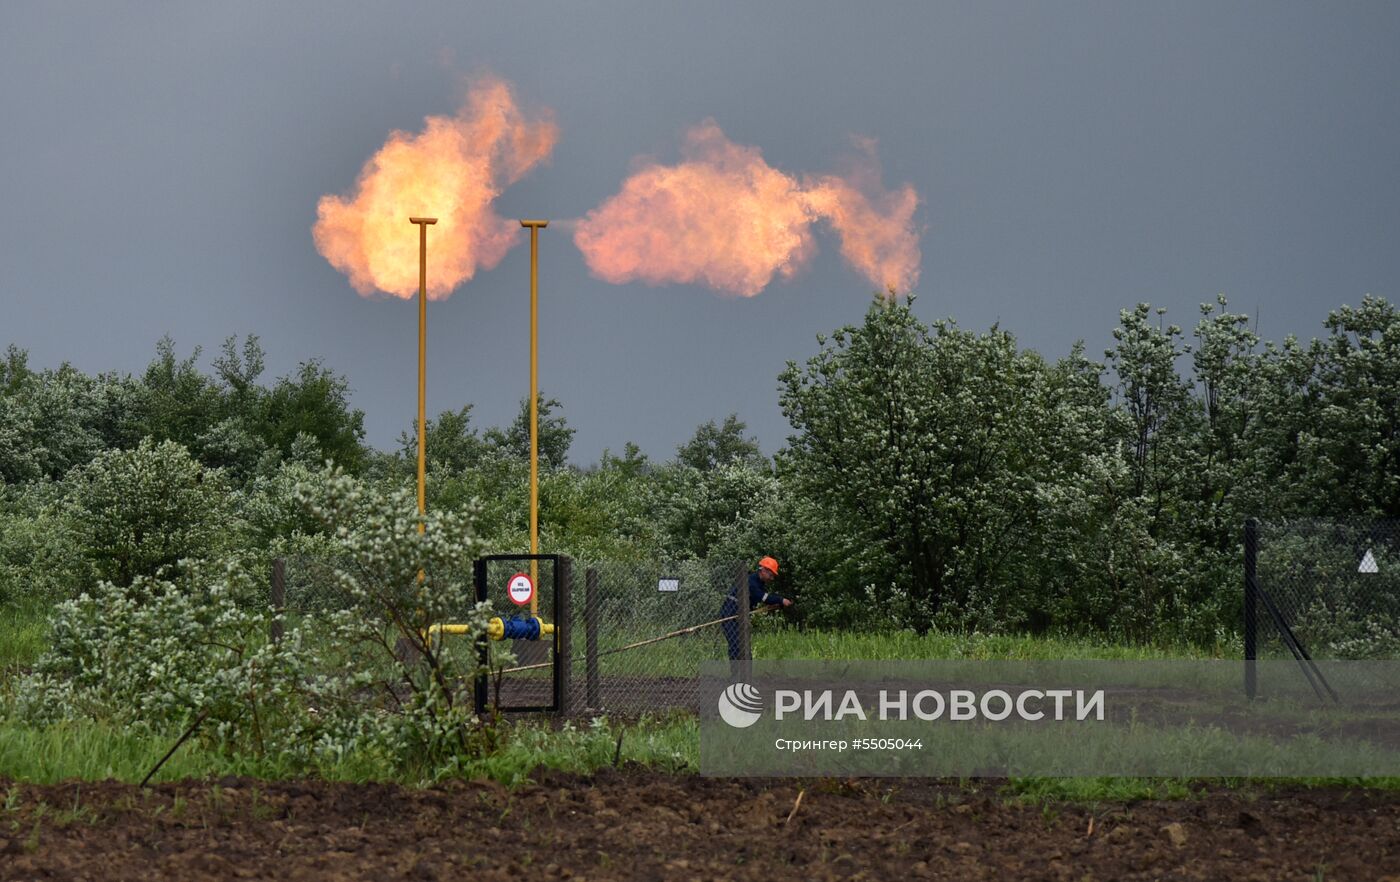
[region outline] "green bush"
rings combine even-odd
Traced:
[[[71,596],[92,583],[92,567],[64,512],[62,487],[45,481],[31,484],[6,487],[0,484],[0,605],[19,602],[38,603]]]
[[[420,535],[415,503],[410,493],[377,494],[339,471],[326,471],[297,486],[295,493],[334,537],[333,575],[349,605],[344,609],[303,616],[278,643],[267,638],[275,614],[266,606],[264,576],[236,563],[185,562],[169,577],[136,576],[125,586],[109,581],[55,608],[51,646],[17,690],[16,715],[30,724],[85,718],[158,733],[173,733],[198,718],[202,737],[222,751],[272,757],[291,768],[331,767],[354,755],[394,768],[452,769],[494,744],[494,730],[476,718],[470,689],[478,671],[475,652],[458,652],[430,632],[431,624],[452,620],[484,633],[488,606],[475,604],[470,563],[480,551],[469,513],[432,513]]]
[[[264,748],[287,720],[295,717],[296,698],[308,661],[296,630],[278,646],[266,641],[269,611],[248,609],[238,601],[255,589],[248,575],[233,566],[211,576],[197,566],[179,583],[140,575],[125,587],[103,581],[94,592],[58,604],[52,620],[51,645],[20,692],[22,716],[39,723],[68,718],[92,718],[162,732],[206,713],[212,733],[224,744],[239,746],[255,741]]]
[[[86,465],[73,470],[64,481],[67,491],[67,518],[98,579],[122,586],[131,585],[138,576],[172,575],[180,571],[182,559],[212,559],[240,545],[241,524],[232,516],[231,494],[220,470],[204,468],[182,445],[171,441],[157,443],[148,438],[132,450],[107,450]]]

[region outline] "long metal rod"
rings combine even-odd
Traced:
[[[418,530],[420,534],[425,531],[426,495],[426,329],[426,227],[437,222],[437,218],[409,217],[410,222],[420,227],[420,280],[418,302],[418,383],[417,417],[417,506],[419,517]]]
[[[1320,700],[1324,699],[1322,688],[1335,703],[1340,700],[1306,649],[1298,639],[1280,610],[1268,592],[1256,584],[1255,592],[1259,599],[1263,601],[1280,634],[1283,641],[1293,654],[1305,677]]]
[[[204,722],[211,710],[207,708],[200,712],[193,722],[161,759],[151,768],[143,779],[139,786],[145,788],[156,772],[163,766],[196,730]]]
[[[692,633],[699,630],[739,619],[737,614],[717,619],[669,632],[665,634],[626,645],[605,650],[596,653],[595,657],[599,657],[639,648],[666,640]],[[504,669],[498,673],[504,674],[548,667],[554,662],[545,662]],[[751,616],[757,616],[777,609],[777,606],[765,606],[751,612]]]
[[[529,412],[530,454],[530,555],[539,555],[538,534],[538,231],[548,225],[548,220],[520,220],[522,227],[530,228],[530,325]],[[531,600],[531,616],[538,616],[538,562],[531,560],[531,579],[537,588]]]

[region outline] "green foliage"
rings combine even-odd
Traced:
[[[1400,518],[1400,311],[1384,300],[1367,296],[1359,308],[1344,307],[1331,313],[1326,322],[1330,338],[1313,346],[1317,357],[1314,391],[1316,404],[1312,414],[1314,420],[1300,444],[1300,458],[1312,489],[1331,511]]]
[[[156,443],[147,438],[132,450],[106,450],[87,465],[77,468],[66,479],[67,522],[92,566],[96,578],[127,587],[139,576],[153,577],[178,571],[183,559],[210,559],[238,545],[239,525],[230,518],[230,494],[220,471],[203,468],[182,446],[172,441]]]
[[[782,460],[793,490],[813,503],[810,526],[828,543],[831,567],[841,573],[835,591],[883,604],[898,622],[924,632],[937,622],[1013,623],[1026,609],[1028,579],[1034,579],[1040,548],[1034,528],[1040,515],[1042,488],[1064,471],[1077,471],[1075,439],[1083,431],[1072,422],[1074,410],[1056,406],[1064,392],[1062,378],[1033,353],[1019,351],[1010,335],[997,329],[979,336],[943,322],[929,329],[918,323],[908,305],[874,303],[863,325],[838,331],[802,369],[792,364],[782,376],[782,406],[797,432]]]
[[[675,771],[698,768],[698,726],[692,717],[640,719],[618,724],[598,717],[579,727],[567,722],[559,727],[520,722],[507,728],[499,750],[464,758],[449,770],[423,764],[398,764],[391,759],[364,752],[324,758],[313,770],[320,779],[349,782],[394,781],[412,785],[428,784],[450,775],[468,779],[491,779],[511,787],[519,786],[541,767],[586,774],[612,765],[619,735],[623,734],[620,759],[623,763],[639,763]],[[0,719],[0,778],[39,784],[74,780],[140,782],[168,750],[173,740],[167,735],[94,720],[68,720],[46,724]],[[174,754],[154,777],[153,781],[208,780],[231,774],[272,780],[305,777],[307,768],[272,752],[260,756],[228,750],[217,745],[189,743]]]
[[[21,717],[38,722],[77,718],[93,718],[164,732],[206,713],[212,732],[221,743],[265,749],[281,721],[294,715],[294,696],[305,667],[298,633],[279,646],[266,642],[267,616],[240,603],[256,590],[255,582],[234,566],[211,576],[197,569],[179,583],[141,576],[125,587],[104,581],[94,592],[59,604],[53,616],[50,646],[19,693]]]
[[[545,399],[541,393],[537,400],[538,448],[539,465],[543,468],[558,469],[567,465],[569,450],[575,430],[569,427],[564,417],[555,413],[561,406],[557,399]],[[530,425],[529,402],[528,397],[522,400],[516,417],[504,431],[497,429],[488,430],[485,443],[507,456],[528,462],[530,451]]]
[[[312,438],[323,455],[353,472],[363,467],[365,454],[362,444],[364,433],[364,413],[349,406],[349,385],[345,378],[324,367],[318,359],[301,363],[295,376],[281,377],[267,395],[264,437],[268,445],[289,457],[296,446],[305,437]]]
[[[255,549],[272,549],[303,538],[319,536],[325,533],[324,523],[299,500],[299,488],[316,480],[320,467],[309,455],[281,461],[272,473],[257,475],[236,498],[239,507],[238,516],[247,525],[249,546]]]
[[[49,630],[48,618],[54,604],[46,598],[24,598],[0,602],[0,703],[3,702],[4,684],[9,677],[29,669],[48,646]]]
[[[363,413],[350,407],[348,382],[314,360],[302,363],[295,375],[280,378],[270,390],[259,383],[266,359],[257,338],[249,335],[239,347],[236,337],[227,338],[209,376],[199,368],[200,349],[181,359],[170,337],[160,339],[155,357],[139,378],[109,374],[90,377],[65,364],[57,370],[34,371],[25,352],[11,345],[0,368],[0,480],[11,484],[63,478],[71,468],[86,463],[103,450],[132,448],[143,438],[180,443],[205,465],[221,469],[236,485],[275,468],[279,459],[296,457],[312,443],[318,460],[327,457],[353,470],[365,464]]]
[[[71,529],[65,514],[61,485],[44,482],[10,487],[0,486],[0,605],[15,603],[27,605],[69,596],[91,582],[91,565],[78,538]]]
[[[719,468],[735,464],[742,464],[757,468],[765,463],[756,439],[745,435],[747,425],[732,412],[719,427],[712,420],[698,427],[691,439],[677,449],[678,464],[703,472],[709,472]]]
[[[329,470],[298,486],[298,496],[323,523],[338,543],[334,575],[349,605],[320,624],[331,644],[341,649],[354,686],[370,684],[375,670],[390,672],[382,681],[392,697],[393,713],[370,718],[361,704],[346,710],[343,689],[337,712],[322,701],[325,733],[340,750],[367,745],[405,762],[452,763],[476,750],[477,725],[470,688],[480,670],[474,652],[453,653],[430,626],[446,622],[468,625],[474,634],[484,634],[490,606],[476,603],[471,564],[482,551],[472,511],[432,510],[420,519],[414,495],[405,488],[386,494],[376,492],[338,470]]]
[[[877,302],[861,322],[822,339],[818,353],[780,377],[782,402],[793,428],[788,447],[768,462],[736,414],[700,425],[669,461],[651,461],[633,444],[582,469],[568,464],[573,435],[555,399],[540,398],[540,531],[545,550],[598,559],[716,558],[748,561],[772,553],[784,562],[776,590],[795,597],[809,624],[1052,630],[1068,625],[1125,639],[1174,639],[1215,646],[1239,627],[1240,524],[1246,517],[1400,517],[1400,310],[1375,296],[1330,313],[1323,340],[1264,342],[1221,295],[1184,331],[1147,303],[1123,311],[1102,365],[1085,357],[1082,345],[1054,364],[1023,348],[1001,327],[975,334],[947,321],[924,326],[908,304]],[[314,359],[267,386],[262,345],[251,336],[226,339],[210,370],[201,371],[198,349],[182,359],[168,337],[139,377],[33,369],[23,351],[10,346],[0,369],[0,599],[69,596],[105,577],[121,583],[162,570],[175,579],[181,557],[210,558],[237,550],[250,565],[293,550],[326,553],[332,538],[294,493],[328,458],[382,492],[413,486],[417,435],[405,432],[393,453],[363,447],[363,415],[349,406],[349,382]],[[528,401],[508,427],[477,428],[467,403],[427,423],[428,510],[471,512],[483,545],[496,553],[528,547]]]
[[[421,534],[414,500],[407,491],[379,495],[338,470],[321,472],[294,490],[335,541],[332,572],[344,602],[341,609],[303,618],[279,643],[267,639],[273,614],[266,605],[264,574],[233,562],[210,564],[188,562],[170,579],[138,575],[125,585],[108,581],[55,609],[50,645],[17,693],[17,716],[33,724],[90,719],[167,734],[201,717],[205,742],[234,753],[277,758],[289,768],[316,768],[358,753],[390,767],[452,768],[495,739],[474,717],[469,688],[478,671],[474,652],[452,653],[429,631],[432,624],[451,621],[485,631],[487,607],[475,604],[470,563],[481,551],[469,513],[431,513]]]
[[[456,411],[444,411],[434,420],[428,420],[425,429],[425,457],[433,473],[459,473],[479,465],[487,450],[485,443],[470,425],[471,405],[466,405]],[[404,462],[416,466],[417,454],[417,422],[415,419],[412,433],[401,433],[399,438],[400,454]]]
[[[0,482],[15,483],[58,478],[74,465],[85,462],[102,449],[105,440],[99,429],[110,382],[106,378],[91,379],[67,365],[56,371],[32,372],[27,367],[25,354],[11,346],[3,373],[3,389],[0,393]]]
[[[156,357],[148,366],[141,380],[142,393],[134,415],[138,427],[138,437],[150,437],[158,441],[173,441],[188,449],[198,449],[200,439],[218,421],[220,406],[219,389],[212,379],[202,373],[197,364],[202,349],[196,347],[186,359],[177,358],[174,340],[166,335],[158,341]]]
[[[665,473],[665,506],[662,514],[671,553],[684,557],[724,556],[742,560],[761,556],[760,550],[771,537],[759,525],[760,518],[779,502],[784,489],[766,462],[734,461],[706,472],[684,465],[675,466]]]

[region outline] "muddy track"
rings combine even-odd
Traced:
[[[457,782],[420,790],[396,786],[261,781],[242,778],[163,784],[145,791],[113,782],[43,786],[0,784],[0,879],[151,879],[451,879],[896,879],[900,878],[1106,880],[1165,879],[1400,880],[1400,794],[1336,788],[1245,794],[1216,790],[1186,801],[1033,805],[1009,803],[996,795],[996,781],[968,790],[951,783],[920,781],[779,781],[712,779],[627,769],[586,777],[547,772],[514,793],[492,783]]]

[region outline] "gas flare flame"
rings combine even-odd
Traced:
[[[407,300],[418,292],[418,235],[407,219],[411,216],[435,216],[439,223],[431,228],[427,271],[429,299],[444,299],[459,285],[471,279],[479,268],[488,270],[498,264],[520,234],[518,223],[505,221],[493,210],[493,202],[503,189],[549,158],[558,137],[557,126],[547,108],[528,120],[517,105],[508,82],[489,76],[472,83],[456,116],[428,116],[421,133],[392,132],[383,147],[365,164],[349,196],[325,195],[319,200],[313,234],[318,251],[365,297],[377,291]]]
[[[882,290],[909,291],[917,284],[921,255],[913,216],[920,200],[910,184],[889,192],[882,187],[873,141],[860,141],[861,154],[848,175],[808,176],[801,181],[768,165],[758,148],[732,143],[712,119],[687,131],[679,165],[644,162],[622,185],[620,191],[589,212],[575,227],[574,239],[593,275],[612,283],[699,283],[726,294],[747,297],[758,295],[777,275],[788,280],[797,274],[817,250],[811,227],[825,218],[840,236],[840,251],[846,261]]]

